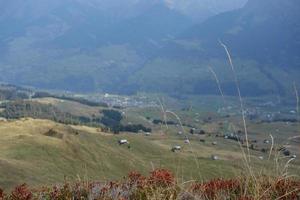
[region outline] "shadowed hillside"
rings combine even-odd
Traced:
[[[91,1],[89,2],[76,1],[64,2],[53,1],[46,6],[41,3],[36,4],[32,1],[20,3],[13,1],[4,4],[0,18],[1,31],[0,38],[1,47],[0,66],[1,71],[0,80],[7,82],[34,86],[40,88],[57,89],[86,92],[105,92],[127,94],[133,94],[139,91],[154,92],[193,94],[217,94],[218,90],[214,83],[215,81],[207,67],[211,65],[220,79],[226,95],[235,95],[231,72],[227,64],[225,54],[218,42],[219,38],[227,44],[234,58],[244,96],[262,96],[271,94],[285,96],[291,96],[291,85],[293,81],[297,81],[299,54],[299,25],[298,2],[294,0],[280,1],[259,1],[251,0],[243,8],[219,14],[224,7],[221,2],[215,4],[185,3],[178,1],[166,3],[158,2],[148,3],[144,1],[124,3]],[[215,15],[203,22],[192,19],[186,13],[191,9],[210,10],[218,7]],[[236,1],[226,5],[238,8]],[[126,15],[124,11],[129,11],[130,15]],[[207,9],[204,5],[212,7]]]

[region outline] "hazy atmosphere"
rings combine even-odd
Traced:
[[[80,199],[99,200],[253,200],[300,200],[300,99],[300,0],[0,0],[0,200]]]

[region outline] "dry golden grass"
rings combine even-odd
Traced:
[[[183,140],[179,139],[166,138],[162,139],[160,134],[155,133],[148,137],[141,134],[130,134],[112,135],[100,132],[97,128],[93,128],[82,126],[69,126],[57,123],[47,120],[25,118],[23,119],[4,122],[0,122],[0,187],[9,188],[18,184],[25,182],[33,186],[37,185],[63,182],[65,176],[72,180],[76,179],[78,175],[81,176],[86,176],[93,180],[118,179],[132,170],[138,170],[142,172],[150,171],[154,167],[164,167],[172,169],[180,177],[184,177],[184,180],[188,180],[200,178],[198,173],[201,172],[201,177],[207,180],[211,178],[233,176],[240,167],[235,165],[230,158],[235,159],[239,159],[238,153],[230,150],[216,149],[214,150],[211,144],[203,145],[198,140],[191,140],[193,147],[199,156],[197,158],[200,168],[195,167],[194,155],[188,147],[184,147]],[[172,153],[171,146],[182,143],[183,151],[179,153]],[[130,142],[130,147],[118,145],[118,139],[127,138]],[[211,160],[211,152],[218,155],[223,158],[218,161]]]

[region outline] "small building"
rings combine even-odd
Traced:
[[[175,146],[173,146],[172,149],[173,152],[180,151],[181,151],[181,146],[177,145]]]
[[[182,135],[183,133],[184,132],[180,131],[179,130],[178,135]]]
[[[211,158],[213,160],[219,160],[219,157],[215,155],[212,155]]]
[[[129,144],[128,140],[124,139],[122,139],[118,141],[119,145]]]
[[[291,158],[296,159],[298,157],[296,155],[292,155]]]
[[[266,144],[269,144],[270,142],[270,141],[266,139],[267,140],[264,140],[265,145]]]
[[[211,143],[213,144],[211,145],[217,145],[217,142],[215,141]]]
[[[6,118],[0,117],[0,122],[6,122],[8,120]]]
[[[144,132],[145,136],[150,136],[152,134],[149,132],[145,132],[145,134]]]
[[[262,156],[257,157],[261,160],[264,160],[264,157]]]
[[[185,139],[184,143],[186,144],[190,144],[190,140],[189,139]]]
[[[291,114],[295,114],[298,113],[294,110],[291,110],[290,112]]]

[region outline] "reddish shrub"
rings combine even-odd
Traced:
[[[113,181],[109,182],[109,188],[110,190],[118,188],[120,185],[118,182],[114,182]]]
[[[163,169],[158,169],[153,171],[152,171],[149,178],[149,183],[156,186],[169,186],[175,184],[175,179],[173,175],[169,170]]]
[[[109,192],[109,188],[108,187],[105,187],[101,188],[100,192],[100,196],[104,196]]]
[[[236,194],[240,188],[240,183],[236,180],[228,180],[217,179],[210,181],[210,182],[198,184],[194,184],[192,187],[192,192],[201,194],[206,197],[210,199],[214,199],[217,198],[218,194]]]
[[[80,183],[76,183],[74,188],[72,189],[74,190],[73,193],[75,197],[75,199],[87,199],[88,197],[88,195],[90,191],[90,187]]]
[[[51,191],[50,194],[51,199],[72,199],[73,195],[74,197],[73,191],[74,193],[74,188],[71,187],[70,184],[66,183],[61,187],[54,186]]]
[[[170,171],[163,169],[158,169],[151,172],[148,178],[137,172],[132,172],[128,174],[128,178],[118,182],[110,182],[106,184],[100,182],[86,183],[65,184],[58,187],[54,187],[52,188],[46,187],[35,190],[29,190],[25,184],[16,187],[10,195],[4,195],[4,191],[0,189],[0,200],[31,200],[38,196],[47,199],[86,199],[89,197],[93,199],[117,199],[121,200],[132,199],[152,199],[157,198],[157,194],[160,194],[159,199],[177,199],[177,197],[183,193],[185,195],[186,191],[182,191],[180,187],[177,184],[174,176]],[[200,199],[214,199],[253,200],[252,196],[261,195],[261,199],[271,200],[271,199],[290,200],[300,200],[300,181],[289,179],[275,179],[271,177],[261,177],[256,183],[251,179],[241,178],[225,180],[217,179],[204,183],[197,183],[188,188],[188,195],[190,195],[192,200],[194,195]],[[189,196],[184,197],[183,199],[189,199]]]
[[[28,200],[32,199],[32,193],[28,188],[26,184],[22,184],[24,185],[21,185],[17,187],[12,191],[11,196],[10,196],[12,200]]]
[[[253,198],[247,197],[241,197],[237,200],[253,200]]]
[[[291,180],[278,180],[275,185],[275,189],[274,194],[275,192],[278,197],[283,197],[280,199],[285,200],[296,200],[300,198],[300,182]]]
[[[139,172],[133,171],[128,174],[128,179],[129,177],[130,182],[135,182],[139,180],[142,176]]]
[[[0,187],[0,200],[3,200],[4,198],[4,192]]]
[[[130,172],[128,176],[129,181],[129,185],[132,187],[134,185],[138,187],[138,188],[142,188],[145,187],[146,183],[146,178],[139,173],[134,171],[132,172]]]
[[[51,200],[52,199],[58,199],[60,195],[60,191],[58,187],[56,186],[55,185],[50,193]]]

